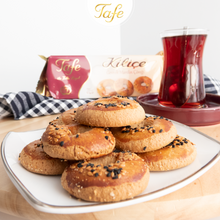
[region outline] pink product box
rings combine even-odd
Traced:
[[[46,60],[46,63],[40,77],[36,90],[36,92],[47,96],[51,96],[56,99],[96,98],[115,95],[128,96],[138,96],[142,94],[158,92],[160,84],[163,65],[163,55],[151,55],[129,56],[125,55],[109,56],[101,56],[69,55],[63,56],[51,56],[47,58],[42,56],[41,57]]]

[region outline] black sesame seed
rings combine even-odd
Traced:
[[[160,128],[159,133],[162,133],[163,131],[163,129],[161,129]]]
[[[175,145],[172,145],[172,148],[175,148]]]
[[[64,141],[61,141],[60,144],[60,146],[63,146],[64,145]]]
[[[117,162],[116,160],[116,163],[120,163],[119,159]]]
[[[155,133],[156,132],[153,128],[152,132]]]
[[[105,136],[105,138],[107,141],[109,137],[107,136]]]
[[[146,146],[142,149],[145,150],[146,150],[147,147]]]
[[[94,176],[96,177],[99,176],[98,172],[97,174],[96,172]]]
[[[180,145],[180,143],[176,143],[176,145]]]
[[[96,167],[101,167],[101,165],[97,165]]]
[[[79,134],[76,134],[76,138],[80,137],[79,136]]]
[[[40,147],[40,144],[37,144],[37,147]]]
[[[108,177],[112,176],[111,175],[110,171],[109,174],[108,172],[106,176]]]
[[[76,113],[76,110],[74,110],[74,113]]]
[[[181,142],[179,143],[182,145],[185,143]]]
[[[115,167],[114,172],[115,176],[116,174],[120,174],[121,172],[121,170],[116,168]]]
[[[111,178],[113,179],[118,179],[118,175],[116,175]]]
[[[42,144],[42,149],[44,147]]]
[[[108,168],[106,169],[108,172],[112,172],[114,171]]]
[[[82,163],[78,163],[77,166],[78,167],[80,168],[83,167]]]
[[[60,129],[56,127],[55,130],[59,130]]]
[[[108,167],[106,166],[104,166],[104,169],[108,169]]]
[[[93,173],[95,170],[93,169],[89,170]]]
[[[129,133],[131,131],[129,130],[124,130],[126,131],[122,131],[122,133]]]

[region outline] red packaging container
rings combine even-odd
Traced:
[[[65,99],[88,98],[97,98],[103,96],[115,95],[130,96],[136,96],[147,93],[158,92],[162,73],[163,63],[163,56],[161,55],[143,56],[145,55],[137,56],[127,56],[123,55],[117,56],[92,56],[76,55],[72,56],[68,55],[64,56],[51,56],[47,58],[42,56],[40,57],[46,60],[46,64],[41,74],[36,91],[36,92],[47,96],[51,96],[56,99]]]

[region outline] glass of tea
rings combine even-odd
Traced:
[[[205,102],[205,92],[203,74],[202,65],[202,61],[204,46],[207,36],[209,30],[183,27],[185,28],[180,29],[164,31],[161,35],[164,51],[164,62],[163,71],[160,88],[159,92],[158,99],[159,104],[163,106],[185,108],[197,108],[203,106]]]

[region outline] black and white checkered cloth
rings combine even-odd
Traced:
[[[7,93],[3,95],[0,94],[0,118],[13,115],[15,119],[21,119],[41,116],[54,114],[61,113],[68,110],[72,108],[76,108],[95,99],[68,99],[70,100],[65,99],[61,100],[55,99],[48,97],[43,96],[33,92],[20,92],[16,93],[10,92],[12,93]],[[220,95],[220,80],[217,80],[209,76],[205,75],[204,74],[205,89],[207,94],[208,93],[216,94]],[[131,96],[130,99],[134,99]]]
[[[61,113],[70,109],[79,107],[80,106],[93,100],[94,99],[73,99],[67,100],[65,99],[61,100],[55,99],[48,97],[32,92],[20,92],[16,93],[10,92],[12,93],[7,93],[3,95],[0,94],[0,118],[1,118],[12,115],[14,116],[14,119],[21,119],[41,116],[54,114]]]

